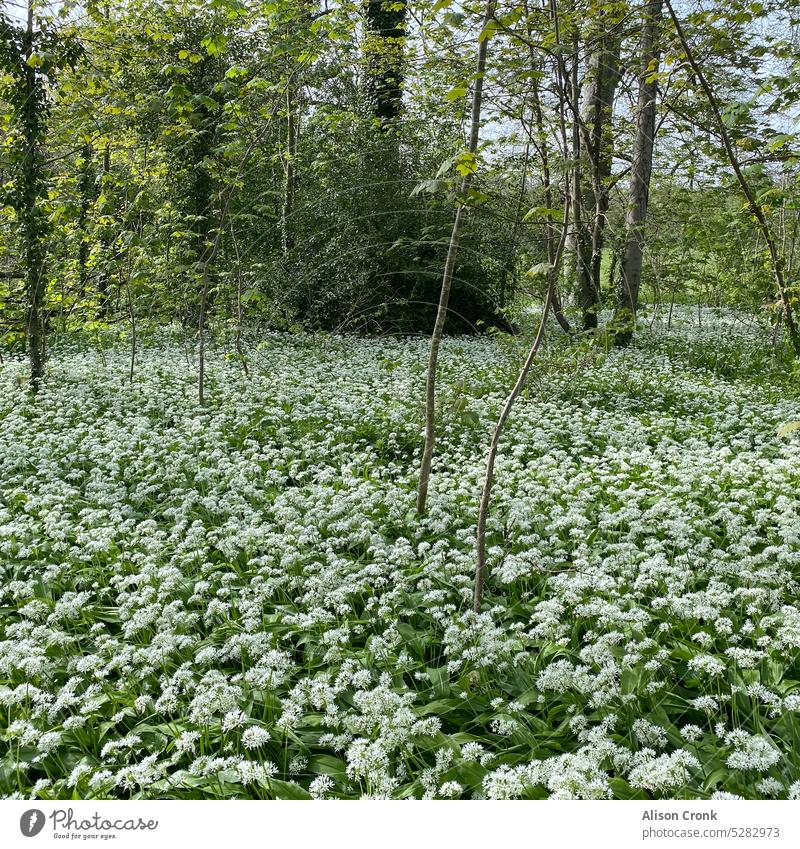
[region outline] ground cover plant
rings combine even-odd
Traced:
[[[800,798],[800,605],[798,601],[800,443],[780,427],[800,418],[800,395],[773,353],[769,331],[730,312],[676,310],[639,331],[635,348],[550,342],[504,433],[488,530],[489,571],[482,614],[471,612],[477,506],[489,433],[515,373],[526,341],[487,337],[445,338],[440,366],[439,438],[426,516],[415,514],[426,341],[259,332],[243,343],[249,374],[222,340],[208,350],[206,405],[197,403],[195,355],[166,334],[141,343],[132,384],[127,346],[66,336],[56,340],[36,403],[26,402],[27,363],[7,356],[0,367],[0,788],[6,798]]]

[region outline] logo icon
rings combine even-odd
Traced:
[[[31,809],[24,812],[20,819],[20,829],[23,835],[27,837],[33,837],[39,834],[42,830],[45,824],[46,819],[44,814],[41,810],[35,809]]]

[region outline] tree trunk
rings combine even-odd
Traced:
[[[404,45],[407,8],[405,2],[387,2],[383,0],[365,0],[366,40],[365,49],[367,60],[365,83],[367,102],[383,133],[393,130],[400,116],[402,105],[402,86],[404,78]]]
[[[432,335],[427,373],[425,403],[425,434],[417,496],[417,510],[421,515],[425,511],[435,440],[435,399],[438,356],[448,309],[449,297],[466,209],[465,205],[473,177],[473,168],[469,167],[466,174],[461,180],[457,210],[453,224],[444,271],[437,313]],[[489,39],[482,34],[494,14],[497,0],[487,0],[479,44],[472,98],[468,151],[473,160],[477,153],[479,137],[483,84]]]
[[[572,201],[572,230],[575,268],[575,276],[570,282],[574,287],[576,278],[579,282],[590,274],[589,265],[590,257],[586,254],[583,208],[581,189],[584,182],[583,168],[584,148],[579,110],[580,94],[579,63],[579,41],[575,34],[572,45],[572,65],[570,71],[568,84],[565,78],[561,91],[566,100],[561,107],[565,111],[568,105],[572,119],[571,130],[571,184],[569,191]],[[583,290],[579,284],[577,290],[577,303],[585,317],[592,308],[593,298],[589,295],[589,303],[585,303]]]
[[[554,202],[550,163],[549,148],[541,105],[539,84],[534,76],[533,93],[533,112],[537,136],[536,146],[540,156],[542,168],[542,180],[545,196],[545,205],[548,211],[545,227],[545,243],[548,263],[551,268],[555,265],[556,249],[552,223],[550,217]],[[551,295],[551,307],[558,324],[567,335],[572,336],[572,329],[563,311],[563,307],[558,292],[559,273],[554,276]],[[568,222],[562,232],[562,247],[558,265],[561,264],[565,250],[568,233]],[[529,49],[532,71],[540,71],[534,60],[533,47],[529,43]]]
[[[621,347],[629,344],[632,338],[639,298],[649,190],[652,166],[656,120],[656,102],[658,87],[656,76],[660,62],[659,31],[662,18],[663,0],[646,0],[643,12],[640,52],[642,61],[639,83],[636,130],[626,223],[626,243],[621,265],[621,275],[615,321],[619,328],[614,342]]]
[[[588,69],[584,80],[582,122],[585,136],[583,154],[585,165],[582,171],[581,199],[584,225],[579,235],[578,294],[583,313],[583,328],[588,331],[597,327],[601,295],[601,266],[606,216],[609,204],[609,181],[611,174],[613,150],[612,114],[616,90],[620,77],[621,36],[609,10],[603,6],[598,13],[600,19],[590,33],[594,48],[588,59]]]
[[[28,0],[27,21],[23,44],[23,76],[25,91],[25,101],[20,114],[24,151],[22,170],[22,206],[20,214],[23,236],[23,254],[26,277],[26,339],[30,362],[30,383],[32,391],[36,394],[43,383],[45,355],[45,325],[43,313],[46,290],[44,271],[45,247],[44,236],[47,223],[38,203],[39,197],[44,188],[45,161],[40,145],[44,127],[41,111],[41,94],[35,68],[28,61],[33,53],[34,34],[33,23],[33,2]]]
[[[406,67],[405,45],[406,39],[407,2],[376,0],[364,0],[364,33],[362,53],[364,64],[363,88],[364,104],[373,129],[367,136],[363,151],[363,171],[362,184],[366,192],[363,200],[365,217],[363,239],[367,246],[365,257],[371,297],[374,303],[404,303],[412,296],[414,277],[403,273],[396,254],[386,249],[405,231],[406,225],[401,211],[406,204],[402,186],[400,135],[402,125],[403,89]]]

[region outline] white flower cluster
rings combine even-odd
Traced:
[[[439,439],[427,515],[414,510],[426,341],[264,334],[248,343],[249,377],[220,344],[209,352],[207,404],[196,403],[195,369],[180,342],[157,338],[140,350],[133,384],[126,382],[129,352],[119,345],[100,353],[63,339],[51,353],[49,382],[35,403],[19,394],[25,363],[5,357],[0,372],[0,737],[7,744],[0,771],[0,796],[23,792],[48,798],[140,796],[511,798],[608,798],[613,796],[798,798],[800,757],[793,746],[800,720],[800,604],[796,577],[800,563],[800,449],[796,436],[777,437],[780,425],[800,418],[799,396],[772,367],[769,334],[743,324],[735,314],[705,315],[699,329],[677,308],[671,331],[656,321],[628,351],[597,352],[576,367],[574,353],[554,335],[503,436],[487,530],[489,565],[483,613],[471,613],[475,523],[488,436],[523,353],[524,340],[446,339],[441,355]]]

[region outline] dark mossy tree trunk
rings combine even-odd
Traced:
[[[34,27],[34,2],[28,0],[25,26],[12,25],[0,6],[0,70],[10,84],[4,84],[4,99],[9,107],[10,129],[6,157],[13,173],[13,188],[5,201],[16,215],[21,257],[25,278],[25,334],[30,363],[30,384],[33,392],[37,393],[43,383],[46,352],[46,285],[45,260],[51,224],[44,206],[48,185],[48,164],[44,146],[48,127],[49,95],[55,83],[57,71],[64,66],[76,64],[81,50],[74,39],[60,35],[53,30],[37,31]]]
[[[45,131],[46,97],[44,83],[30,59],[34,51],[33,2],[28,0],[27,22],[21,42],[22,48],[20,59],[21,93],[22,97],[17,110],[17,127],[21,140],[21,146],[18,176],[20,181],[15,204],[22,235],[23,261],[26,278],[26,339],[30,362],[30,385],[34,393],[40,389],[44,376],[46,333],[44,312],[46,291],[45,262],[48,221],[39,201],[46,190],[46,159],[42,148]]]
[[[281,249],[286,260],[295,248],[296,239],[293,218],[295,212],[298,176],[297,171],[297,155],[302,109],[303,63],[299,61],[296,55],[290,55],[286,60],[285,103],[285,118],[282,143],[283,189],[280,221]],[[286,33],[287,41],[308,32],[314,20],[314,0],[295,0],[296,15]]]
[[[206,262],[212,243],[219,228],[218,218],[221,212],[217,202],[220,190],[214,169],[218,136],[223,114],[223,103],[216,87],[225,80],[226,67],[218,56],[208,56],[194,66],[194,77],[188,84],[191,90],[203,96],[203,102],[196,107],[192,119],[193,136],[188,155],[180,164],[185,168],[188,164],[188,179],[185,199],[186,211],[191,222],[192,238],[190,248],[193,271],[189,296],[189,318],[194,325],[202,318],[204,322],[215,299],[217,277],[214,267]],[[201,308],[200,300],[206,300]]]
[[[662,19],[663,0],[645,0],[639,53],[641,58],[635,135],[626,224],[626,243],[622,259],[615,322],[618,329],[615,336],[615,345],[627,346],[632,340],[640,290],[645,233],[656,124],[657,74],[660,60],[659,31]]]
[[[406,43],[407,3],[390,0],[364,0],[363,93],[365,112],[372,125],[367,134],[363,160],[362,190],[364,194],[366,259],[372,299],[376,305],[393,304],[403,315],[413,291],[413,279],[404,273],[390,247],[407,232],[408,222],[403,216],[403,208],[408,205],[402,183],[403,171],[400,142],[402,126],[403,89],[406,67]]]
[[[405,3],[397,0],[365,0],[366,39],[365,46],[367,65],[364,85],[366,98],[373,116],[377,121],[382,132],[389,133],[396,130],[402,109],[402,88],[405,75],[405,41],[407,8]]]
[[[609,204],[609,182],[611,175],[613,151],[613,137],[612,116],[616,91],[620,76],[621,33],[612,13],[606,4],[599,10],[597,23],[590,31],[591,50],[583,86],[582,126],[584,139],[582,154],[583,161],[580,197],[583,225],[578,234],[578,301],[582,311],[583,330],[590,330],[597,327],[601,295],[601,266],[606,218]]]

